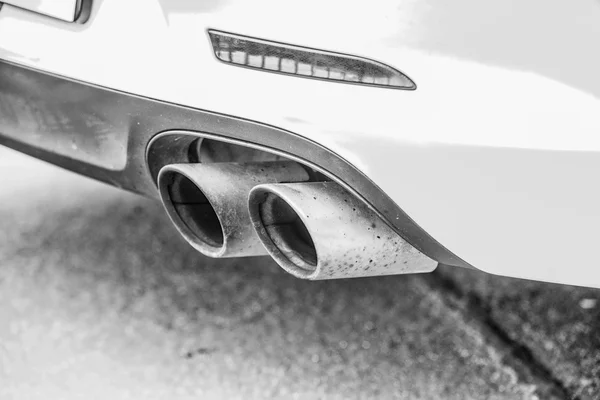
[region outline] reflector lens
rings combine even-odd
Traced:
[[[411,90],[417,89],[415,83],[403,73],[385,64],[361,57],[298,46],[285,44],[223,32],[213,30],[209,30],[209,34],[216,57],[222,62],[238,66],[291,75],[302,77],[371,86]]]

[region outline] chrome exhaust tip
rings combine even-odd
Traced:
[[[296,277],[313,280],[428,272],[436,268],[437,262],[424,255],[403,239],[361,201],[334,182],[312,182],[310,183],[262,184],[251,190],[249,198],[249,215],[258,236],[269,253],[282,268]]]
[[[158,177],[158,186],[161,199],[169,217],[183,237],[196,249],[205,255],[216,258],[229,257],[260,256],[268,254],[257,237],[250,221],[247,208],[248,193],[256,185],[275,182],[289,182],[308,181],[309,175],[305,168],[294,162],[275,162],[186,164],[172,164],[164,166],[160,171]]]

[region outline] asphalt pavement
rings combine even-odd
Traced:
[[[600,399],[600,294],[598,290],[496,277],[473,271],[441,266],[434,274],[309,282],[290,277],[268,258],[214,260],[201,256],[180,238],[158,203],[82,177],[0,147],[0,399],[356,399]]]

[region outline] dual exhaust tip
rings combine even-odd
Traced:
[[[197,250],[210,257],[239,257],[269,255],[286,271],[299,278],[315,280],[425,272],[434,270],[437,263],[406,242],[361,201],[334,182],[311,182],[312,173],[296,162],[288,161],[269,162],[174,164],[163,166],[158,177],[158,186],[162,202],[170,218],[184,238]]]

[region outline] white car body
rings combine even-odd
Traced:
[[[387,194],[419,226],[452,253],[473,267],[493,274],[600,288],[598,248],[600,220],[600,185],[596,184],[600,166],[600,3],[596,0],[453,1],[435,0],[324,1],[228,0],[194,1],[144,0],[94,0],[89,19],[83,24],[70,23],[6,4],[0,10],[0,60],[118,91],[259,122],[289,131],[322,145],[354,165]],[[215,29],[248,36],[364,57],[385,63],[407,74],[418,85],[415,91],[394,90],[293,77],[227,65],[216,60],[206,30]]]

